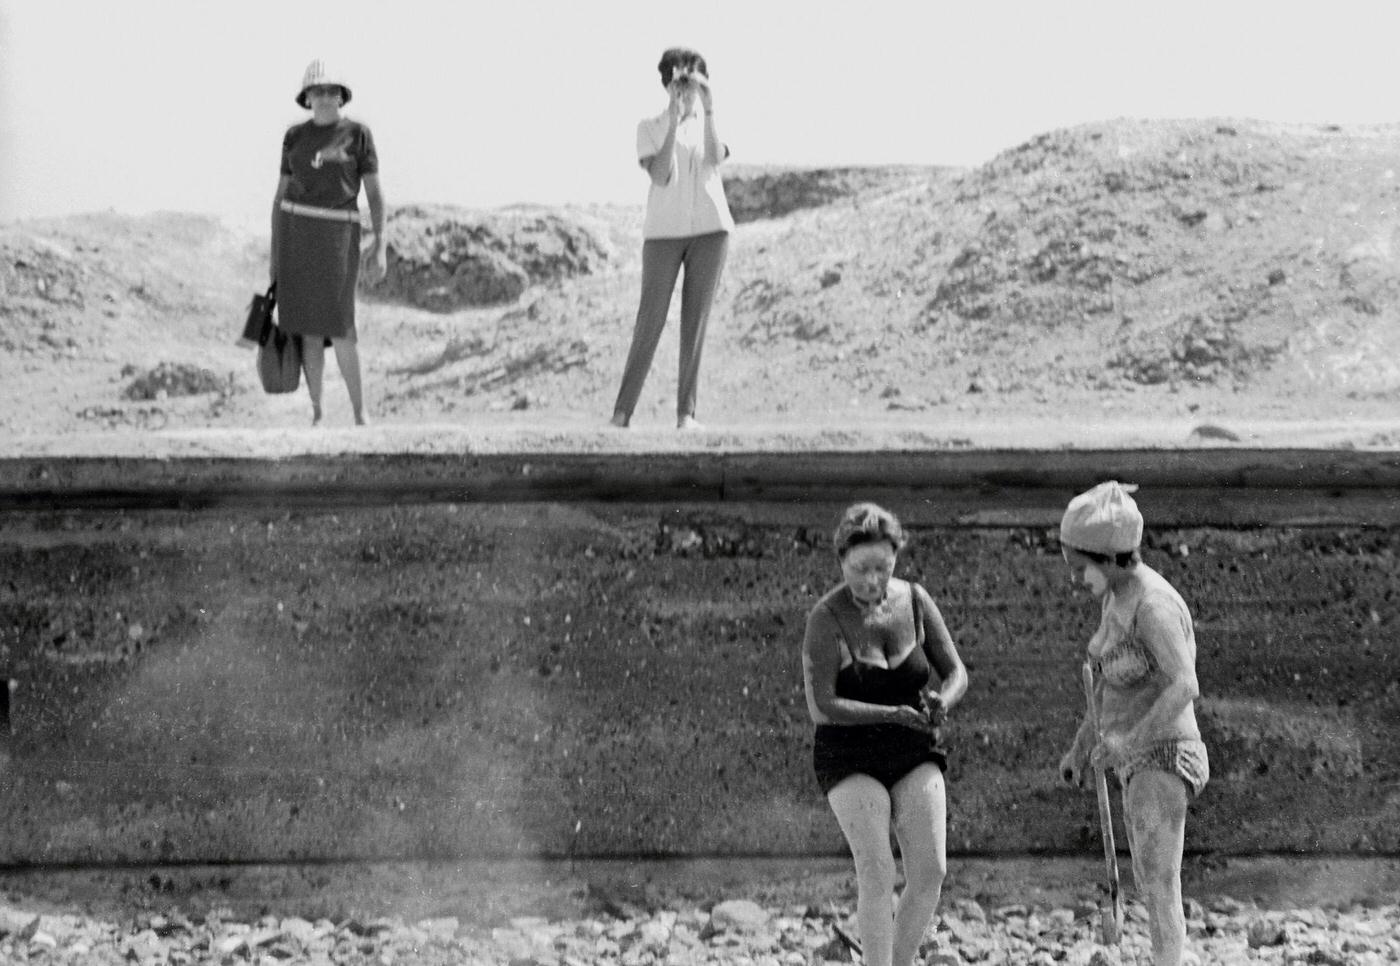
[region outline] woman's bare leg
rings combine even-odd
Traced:
[[[1136,883],[1147,910],[1154,966],[1182,966],[1186,932],[1181,890],[1181,870],[1188,796],[1185,782],[1178,775],[1156,770],[1145,770],[1133,773],[1123,797]]]
[[[893,892],[896,875],[895,861],[890,845],[891,802],[889,793],[881,783],[867,775],[857,774],[843,779],[828,794],[828,799],[852,852],[857,878],[857,920],[864,963],[868,966],[891,966],[894,934]]]
[[[324,340],[318,336],[302,336],[302,350],[303,368],[313,409],[313,425],[318,425],[322,419],[322,397],[324,366]]]
[[[898,782],[891,791],[894,827],[900,847],[905,886],[898,903],[895,919],[892,966],[911,966],[939,901],[947,868],[946,853],[946,799],[943,772],[932,763],[919,766]]]
[[[360,365],[356,343],[348,340],[337,339],[332,341],[338,365],[347,388],[356,425],[366,425],[363,402]]]

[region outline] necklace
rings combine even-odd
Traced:
[[[852,592],[851,597],[866,624],[873,624],[887,619],[891,612],[891,597],[887,590],[877,601],[864,601]]]

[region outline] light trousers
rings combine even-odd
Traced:
[[[727,256],[729,233],[722,231],[697,236],[645,240],[643,244],[641,297],[632,340],[613,414],[631,418],[650,368],[668,313],[677,277],[683,267],[677,410],[678,419],[695,415],[699,369],[707,324]]]

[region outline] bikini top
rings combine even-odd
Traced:
[[[1111,644],[1098,661],[1098,671],[1111,686],[1123,690],[1133,689],[1141,685],[1156,673],[1158,667],[1156,659],[1146,645],[1134,635],[1131,627],[1128,633]]]
[[[1095,669],[1111,687],[1121,690],[1130,690],[1140,687],[1158,673],[1160,665],[1152,650],[1137,634],[1138,614],[1146,598],[1142,598],[1137,602],[1131,618],[1125,625],[1106,609],[1104,619],[1090,646],[1090,651],[1101,649],[1098,658],[1094,661]]]

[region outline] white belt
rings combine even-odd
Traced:
[[[288,213],[330,220],[358,223],[360,219],[359,211],[355,210],[331,209],[300,204],[282,200],[280,204],[280,209]]]

